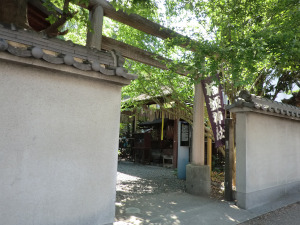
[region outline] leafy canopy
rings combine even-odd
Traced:
[[[270,95],[270,91],[275,91],[274,95],[281,90],[286,91],[299,81],[300,43],[300,18],[299,1],[295,0],[284,0],[280,1],[274,0],[244,0],[240,1],[216,0],[176,1],[168,0],[163,3],[169,16],[163,17],[165,20],[162,24],[168,24],[168,18],[174,19],[175,15],[186,14],[186,21],[196,20],[205,29],[205,33],[196,33],[189,35],[198,41],[198,43],[192,43],[189,47],[197,50],[191,55],[185,56],[189,63],[187,69],[193,72],[192,76],[197,76],[197,72],[205,75],[216,74],[216,70],[222,70],[223,74],[223,83],[228,94],[233,97],[236,92],[242,88],[247,88],[260,95]],[[173,50],[175,45],[188,41],[184,39],[173,39],[166,45]],[[186,27],[179,28],[174,27],[183,33],[187,32]],[[277,87],[270,82],[275,79],[279,81]],[[130,1],[127,1],[127,7],[130,7]],[[205,35],[211,38],[204,38]]]
[[[163,56],[172,59],[174,64],[170,65],[170,71],[165,71],[132,61],[128,61],[126,66],[130,71],[139,75],[139,79],[123,89],[123,97],[134,97],[142,93],[148,93],[154,96],[161,94],[161,87],[167,86],[174,87],[174,98],[182,99],[182,103],[192,100],[190,96],[192,83],[199,81],[199,73],[203,77],[212,76],[220,70],[223,76],[220,82],[223,86],[227,95],[232,100],[240,89],[247,89],[256,94],[274,98],[281,91],[290,91],[295,85],[299,85],[300,76],[299,72],[300,52],[300,32],[299,28],[300,18],[299,1],[294,0],[166,0],[113,0],[112,4],[118,9],[122,9],[130,13],[135,13],[192,38],[195,42],[190,42],[185,38],[180,38],[168,40],[162,40],[134,29],[123,24],[105,18],[103,34],[132,45]],[[83,44],[85,40],[85,22],[88,14],[84,10],[81,14],[85,19],[74,17],[73,21],[68,21],[67,27],[74,29],[65,37]],[[190,72],[186,79],[173,73],[178,66],[183,67]],[[190,43],[185,50],[177,46],[182,43]]]

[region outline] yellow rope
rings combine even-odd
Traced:
[[[163,136],[164,124],[164,113],[162,110],[162,120],[161,133],[161,140],[163,140]]]

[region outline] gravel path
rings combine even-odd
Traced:
[[[186,205],[182,205],[183,199],[181,198],[180,202],[165,200],[171,198],[176,200],[180,199],[181,195],[185,194],[185,181],[177,179],[175,170],[161,167],[137,164],[130,162],[121,161],[118,163],[116,205],[116,224],[149,224],[148,222],[155,217],[160,217],[165,218],[169,215],[178,213],[179,217],[184,215],[184,212],[190,208],[190,202]],[[240,225],[283,225],[287,224],[296,225],[300,224],[300,202],[298,202],[247,221]],[[220,206],[215,202],[217,211],[221,209],[216,206]],[[162,211],[166,209],[168,213],[165,215]],[[181,207],[180,210],[176,210],[176,206]],[[162,207],[162,209],[157,210],[158,207]],[[202,211],[204,206],[201,206]]]
[[[132,163],[133,162],[120,161],[118,164],[117,185],[116,190],[117,188],[116,203],[126,201],[126,199],[136,199],[142,196],[162,193],[175,192],[184,192],[185,188],[185,181],[177,179],[176,175],[176,171],[172,169],[155,166],[144,165]]]

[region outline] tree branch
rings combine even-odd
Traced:
[[[66,21],[73,17],[78,12],[71,13],[69,10],[69,6],[70,0],[65,0],[64,2],[63,13],[59,19],[54,23],[46,29],[44,31],[47,35],[49,37],[55,37],[59,35],[64,35],[68,33],[68,30],[64,31],[65,32],[60,32],[59,29],[62,26],[66,23]]]

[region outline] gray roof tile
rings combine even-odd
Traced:
[[[42,33],[39,33],[27,30],[12,30],[6,28],[0,24],[0,51],[6,51],[18,57],[32,57],[47,61],[48,63],[57,64],[65,64],[84,71],[95,71],[95,68],[99,68],[98,72],[109,76],[114,75],[122,76],[123,78],[131,80],[137,78],[137,76],[133,74],[129,74],[123,67],[124,59],[119,55],[117,62],[110,52],[100,51],[83,46],[77,45],[69,41],[65,41],[54,38],[45,38]],[[53,55],[49,55],[43,52],[38,57],[31,49],[38,48],[44,50],[49,50],[56,53]],[[83,62],[66,63],[64,56],[80,58]],[[103,68],[93,66],[91,65],[96,63],[104,65],[109,69],[103,73]],[[9,43],[9,41],[15,42],[15,44]],[[22,47],[18,46],[19,43]],[[26,46],[24,50],[24,44]],[[111,65],[117,65],[114,67]],[[120,71],[122,72],[115,72]]]
[[[226,107],[227,110],[231,110],[235,108],[247,108],[259,111],[266,113],[282,115],[288,117],[297,118],[295,119],[300,119],[300,108],[295,106],[290,105],[278,102],[258,96],[251,94],[247,91],[246,92],[245,90],[240,92],[239,96],[235,101],[234,103]]]

